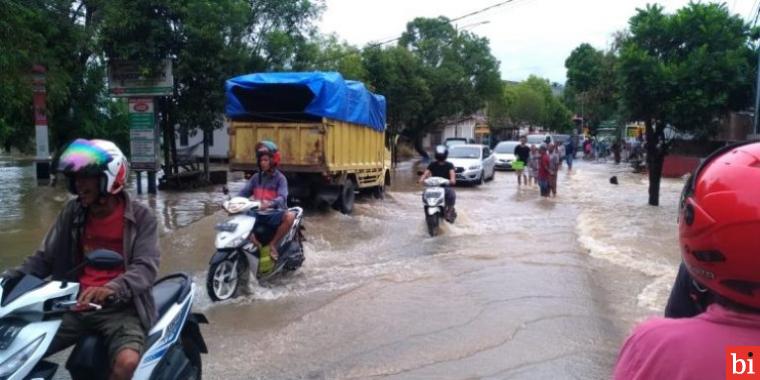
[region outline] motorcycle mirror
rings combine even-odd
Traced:
[[[114,269],[124,265],[124,259],[119,253],[105,249],[98,249],[85,255],[85,265],[100,269]]]

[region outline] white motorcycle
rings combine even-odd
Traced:
[[[250,236],[253,232],[257,215],[267,212],[258,210],[261,203],[244,197],[235,197],[223,203],[223,208],[232,217],[226,221],[215,226],[217,233],[215,241],[216,251],[210,261],[210,265],[207,276],[207,292],[212,301],[222,301],[238,296],[240,286],[247,286],[248,273],[252,274],[259,282],[266,282],[285,273],[297,270],[302,264],[305,258],[303,246],[303,209],[299,207],[294,207],[287,210],[296,216],[293,225],[278,249],[279,256],[275,263],[271,263],[269,255],[262,256],[258,249],[250,240]]]
[[[62,323],[63,313],[97,310],[107,306],[91,304],[83,309],[76,301],[80,285],[74,282],[46,281],[28,274],[17,278],[1,280],[0,287],[0,379],[7,380],[36,379],[52,379],[59,365],[42,359]],[[203,315],[191,312],[196,287],[186,274],[178,273],[164,277],[156,282],[152,290],[159,319],[147,335],[144,353],[132,379],[202,379],[201,354],[208,352],[198,324],[209,323]],[[66,367],[73,379],[106,380],[110,372],[104,338],[93,335],[82,336],[66,361]],[[123,265],[123,257],[116,252],[99,249],[88,254],[77,270],[86,265],[102,269],[112,269]]]
[[[439,177],[430,177],[424,180],[425,190],[423,191],[422,198],[426,221],[427,226],[430,236],[434,236],[438,233],[441,220],[446,220],[450,223],[453,223],[456,217],[456,213],[454,209],[445,205],[445,187],[450,186],[450,180]]]

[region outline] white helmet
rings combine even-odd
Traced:
[[[57,169],[69,178],[69,191],[75,194],[74,175],[81,174],[100,177],[100,195],[120,193],[125,187],[129,166],[128,161],[122,152],[112,141],[94,139],[92,140],[78,139],[71,143],[60,156]]]

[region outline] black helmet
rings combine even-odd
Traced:
[[[437,145],[435,149],[434,155],[435,159],[439,161],[443,161],[447,159],[448,155],[448,148],[444,145]]]

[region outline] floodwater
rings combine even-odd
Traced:
[[[383,201],[360,197],[353,216],[309,211],[305,219],[307,260],[299,271],[267,288],[255,286],[250,296],[213,305],[205,293],[205,272],[213,247],[214,224],[225,219],[217,204],[224,198],[218,188],[190,193],[164,193],[139,197],[155,209],[161,226],[162,272],[185,271],[193,274],[197,285],[196,310],[204,313],[212,323],[202,328],[211,352],[203,357],[206,379],[482,379],[609,378],[620,344],[634,323],[649,315],[661,314],[679,259],[676,242],[676,204],[682,180],[663,180],[660,208],[647,206],[647,180],[621,165],[580,162],[573,173],[561,172],[557,199],[540,199],[537,188],[518,188],[514,173],[498,172],[495,180],[482,186],[457,188],[458,220],[433,239],[426,234],[421,204],[421,188],[414,183],[415,165],[403,163],[394,175],[394,186]],[[35,187],[32,163],[0,158],[0,268],[15,264],[32,251],[68,196],[61,188]],[[609,185],[609,176],[618,175],[620,186]],[[238,179],[229,185],[233,191],[243,184]]]

